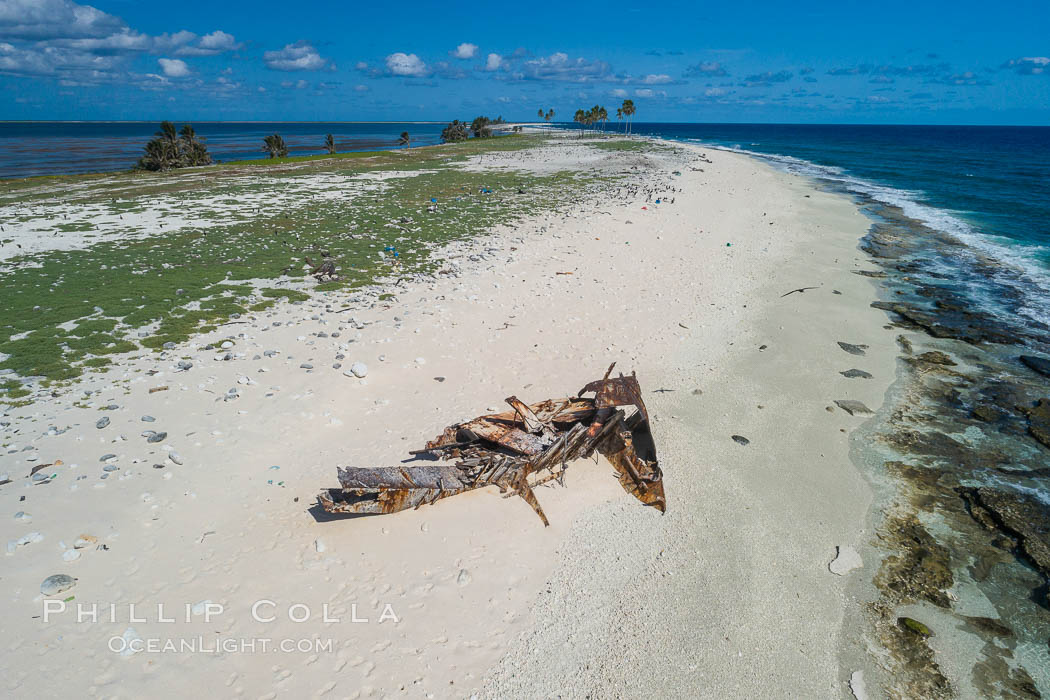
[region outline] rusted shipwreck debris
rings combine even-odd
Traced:
[[[519,495],[533,508],[545,525],[550,525],[532,489],[537,485],[556,479],[563,484],[568,462],[597,452],[605,456],[613,466],[624,489],[645,504],[664,512],[666,505],[661,472],[639,383],[634,375],[610,378],[614,364],[602,379],[587,384],[575,398],[551,399],[528,406],[515,397],[505,399],[514,410],[479,417],[450,427],[414,455],[431,454],[456,461],[453,465],[361,468],[337,468],[341,488],[324,490],[317,499],[325,510],[332,513],[385,514],[413,508],[471,490],[496,485],[506,496]]]

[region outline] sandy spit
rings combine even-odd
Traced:
[[[893,332],[884,328],[871,281],[851,271],[870,267],[856,245],[869,224],[850,201],[741,155],[678,145],[676,153],[587,155],[587,168],[627,173],[659,187],[660,205],[643,192],[582,202],[570,214],[547,214],[447,251],[463,274],[402,286],[388,302],[349,309],[336,297],[278,308],[167,353],[124,364],[84,387],[102,390],[81,407],[39,404],[10,416],[18,451],[0,456],[13,483],[0,487],[0,538],[14,542],[37,531],[43,538],[10,549],[0,581],[5,624],[2,685],[8,696],[205,697],[845,697],[851,672],[838,664],[848,580],[870,574],[874,561],[841,577],[828,570],[839,546],[864,550],[870,489],[849,460],[850,432],[866,419],[836,408],[834,400],[859,400],[876,411],[893,376]],[[642,381],[665,476],[668,514],[644,508],[621,490],[603,461],[573,464],[566,485],[537,492],[552,525],[545,530],[527,504],[489,491],[466,494],[411,513],[331,521],[309,510],[317,490],[336,485],[335,465],[395,465],[446,425],[499,406],[506,395],[531,400],[573,394],[613,362]],[[40,581],[59,572],[78,578],[75,586],[51,600],[74,598],[44,621]],[[580,162],[585,144],[551,146],[536,161]],[[26,484],[31,467],[63,459],[48,485]],[[364,380],[332,368],[337,353],[369,365]],[[117,653],[134,639],[183,649]],[[292,651],[264,649],[260,639],[294,641]],[[97,619],[77,619],[77,604],[97,604]],[[845,353],[837,341],[869,346],[863,357]],[[874,378],[849,380],[839,372],[855,367]],[[167,432],[165,440],[147,444],[144,429]],[[104,454],[118,467],[101,480]],[[234,347],[205,351],[204,344],[226,340]],[[212,650],[185,651],[186,639]],[[182,358],[192,358],[192,370],[176,371]]]

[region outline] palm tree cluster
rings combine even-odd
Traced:
[[[574,121],[581,124],[584,128],[584,132],[581,132],[581,138],[587,127],[591,126],[597,123],[601,123],[603,133],[608,117],[607,109],[603,106],[596,105],[589,110],[585,111],[581,109],[576,111],[574,117]]]
[[[288,149],[283,139],[280,135],[275,133],[264,138],[264,150],[269,154],[269,158],[283,158],[289,155]]]
[[[187,123],[178,133],[174,124],[169,121],[162,121],[160,130],[155,133],[155,137],[146,144],[143,155],[135,166],[140,170],[160,171],[183,167],[209,165],[212,161],[203,138],[197,136],[192,126]]]
[[[545,112],[541,107],[537,114],[538,118],[548,123],[551,121],[555,114],[555,112],[553,109],[549,109]]]
[[[465,122],[461,122],[457,119],[446,126],[440,134],[443,143],[466,141],[469,137],[469,133],[468,126]]]
[[[489,127],[490,124],[501,122],[494,122],[485,116],[478,116],[471,122],[470,130],[475,138],[486,138],[492,136],[492,131]]]

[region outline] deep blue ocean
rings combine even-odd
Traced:
[[[127,170],[133,167],[142,153],[142,149],[160,126],[155,122],[0,122],[0,178],[15,178],[39,175]],[[199,136],[204,138],[214,160],[223,161],[267,158],[263,148],[263,137],[277,132],[283,137],[292,155],[321,154],[326,134],[333,134],[338,151],[378,150],[395,148],[400,134],[408,130],[414,145],[431,145],[439,142],[444,124],[419,122],[410,123],[304,122],[190,122]],[[187,122],[175,121],[177,129]]]
[[[819,179],[860,196],[900,207],[905,215],[950,234],[974,250],[1004,263],[1004,273],[994,286],[979,278],[969,279],[966,259],[946,261],[947,273],[969,285],[975,302],[1001,315],[1018,313],[1050,325],[1050,127],[714,124],[673,124],[635,123],[634,133],[692,142],[759,155],[781,169]],[[999,307],[1002,284],[1021,295],[1022,306]]]

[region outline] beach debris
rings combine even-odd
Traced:
[[[898,618],[898,624],[903,628],[923,638],[928,638],[934,635],[933,633],[927,625],[912,618],[903,616]]]
[[[309,273],[319,282],[324,282],[326,277],[329,281],[338,279],[335,263],[330,257],[329,252],[325,251],[321,253],[322,259],[319,263],[315,263],[307,256],[304,261],[312,268]]]
[[[839,372],[841,375],[847,378],[859,378],[870,379],[873,375],[865,371],[853,368],[849,370]]]
[[[643,503],[664,512],[666,507],[662,478],[640,386],[635,375],[610,378],[615,362],[601,380],[590,382],[573,397],[548,400],[528,406],[513,395],[505,400],[514,410],[490,414],[450,426],[423,449],[410,452],[414,456],[427,454],[456,461],[452,465],[351,468],[337,468],[341,488],[322,491],[317,500],[327,512],[351,514],[387,514],[421,506],[468,491],[495,485],[506,497],[517,495],[527,502],[545,525],[550,525],[532,489],[555,479],[562,485],[570,461],[600,453],[610,461],[623,488]]]
[[[45,578],[40,587],[41,594],[48,596],[56,595],[65,591],[71,588],[75,585],[77,579],[64,574],[56,574]]]
[[[749,444],[750,440],[744,436],[738,435],[732,435],[731,438],[740,445],[745,446]]]

